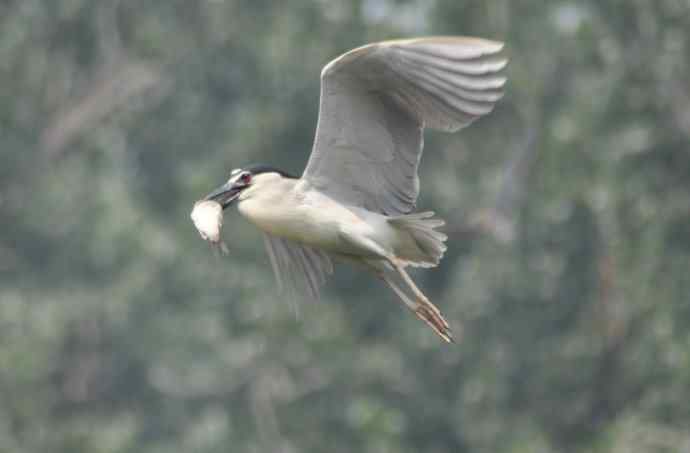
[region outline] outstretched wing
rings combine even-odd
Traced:
[[[506,78],[499,74],[507,64],[507,60],[499,56],[503,43],[475,38],[459,37],[430,37],[415,39],[380,42],[355,49],[326,64],[321,75],[321,94],[319,118],[313,151],[303,177],[315,187],[343,203],[390,215],[408,213],[414,208],[419,190],[417,171],[422,152],[424,127],[452,132],[464,127],[479,117],[490,112],[501,97]]]
[[[286,289],[300,292],[305,291],[311,300],[318,300],[320,296],[320,287],[325,283],[327,276],[333,273],[333,267],[330,259],[327,254],[319,250],[264,233],[264,238],[267,252],[280,290]]]

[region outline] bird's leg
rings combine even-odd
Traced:
[[[404,269],[403,265],[396,259],[392,259],[390,262],[416,296],[417,303],[412,305],[408,303],[409,299],[404,298],[406,305],[412,309],[418,317],[424,321],[443,339],[448,342],[454,342],[451,330],[448,323],[438,309],[421,291],[415,284]],[[387,279],[383,278],[400,297],[402,292],[399,288]]]
[[[413,301],[406,295],[402,289],[397,286],[394,282],[381,273],[380,277],[399,297],[408,308],[415,313],[418,317],[424,321],[445,341],[452,342],[453,340],[449,329],[432,320],[431,316],[425,316],[426,310],[425,304]],[[440,313],[437,315],[444,323],[445,321]],[[432,308],[435,308],[432,303]]]
[[[419,305],[420,304],[413,301],[391,280],[382,273],[381,272],[380,277],[398,296],[408,308],[415,313]]]

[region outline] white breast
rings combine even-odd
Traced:
[[[238,205],[239,212],[266,233],[332,251],[337,251],[342,244],[339,233],[343,225],[352,225],[361,224],[366,227],[361,218],[345,207],[322,193],[307,188],[301,180],[281,180],[263,184],[242,198]]]

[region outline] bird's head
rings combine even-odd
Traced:
[[[285,172],[269,166],[261,164],[255,164],[243,168],[239,168],[232,170],[229,178],[226,183],[209,193],[204,199],[218,202],[224,209],[233,204],[246,189],[260,185],[262,180],[261,175],[268,174],[273,174],[279,177],[286,178],[293,178],[295,177]]]

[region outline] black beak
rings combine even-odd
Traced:
[[[212,200],[218,202],[222,207],[224,209],[231,205],[238,197],[240,193],[246,186],[240,186],[234,183],[228,182],[214,190],[210,193],[203,199],[208,200]]]

